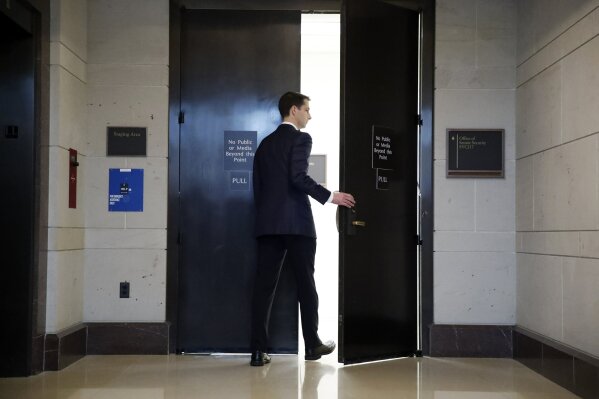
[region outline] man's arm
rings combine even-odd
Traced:
[[[306,133],[302,133],[292,150],[291,173],[292,181],[296,187],[303,191],[314,198],[321,203],[331,202],[334,204],[350,208],[355,205],[355,199],[351,194],[340,192],[331,192],[320,185],[316,182],[307,174],[308,164],[308,160],[311,152],[312,142],[310,135]]]
[[[323,187],[315,181],[307,174],[308,166],[308,160],[311,152],[312,140],[309,134],[301,132],[292,148],[290,164],[290,179],[294,187],[303,192],[309,195],[322,204],[325,204],[331,195],[330,191]]]

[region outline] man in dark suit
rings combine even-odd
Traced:
[[[318,299],[314,278],[314,262],[316,246],[316,234],[309,196],[323,204],[330,202],[341,206],[354,207],[355,201],[351,194],[336,192],[332,193],[312,179],[307,173],[312,140],[309,134],[300,131],[310,120],[309,97],[299,93],[287,92],[279,99],[279,110],[283,120],[282,124],[261,142],[255,154],[253,173],[254,196],[256,209],[257,271],[254,287],[252,309],[251,366],[262,366],[270,361],[270,357],[265,353],[268,341],[268,327],[271,309],[281,269],[285,258],[295,274],[301,311],[301,319],[306,351],[305,360],[315,360],[335,350],[335,343],[331,341],[323,343],[318,336]]]

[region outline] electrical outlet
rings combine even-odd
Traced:
[[[130,292],[130,283],[125,281],[126,282],[120,282],[120,298],[129,298]]]

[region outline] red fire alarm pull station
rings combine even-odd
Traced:
[[[69,149],[69,208],[76,208],[77,179],[77,168],[79,164],[77,160],[77,150]]]

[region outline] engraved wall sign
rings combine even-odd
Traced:
[[[504,177],[504,129],[447,129],[447,177]]]
[[[146,156],[147,152],[147,127],[111,127],[107,127],[107,156]]]

